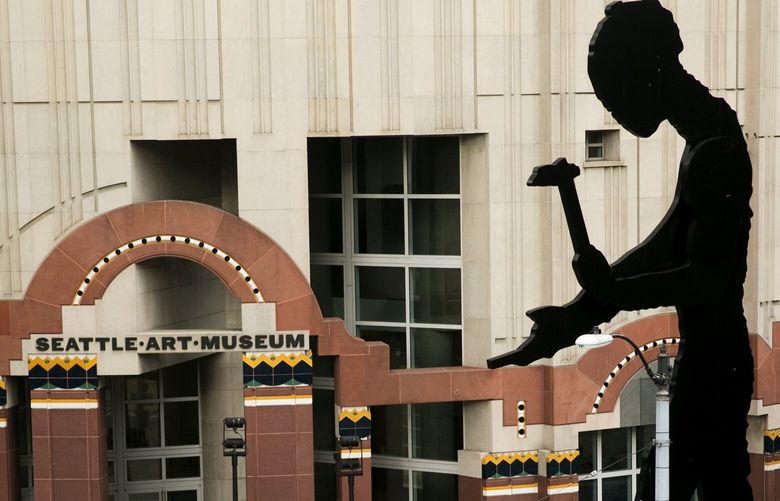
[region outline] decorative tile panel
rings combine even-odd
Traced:
[[[539,456],[538,451],[525,451],[521,452],[500,453],[488,454],[482,458],[482,479],[513,477],[538,474],[538,466]]]
[[[558,451],[552,452],[548,455],[546,460],[547,466],[547,477],[551,477],[563,475],[576,475],[579,471],[579,462],[580,450],[567,450],[565,451]]]
[[[6,381],[4,377],[0,376],[0,408],[2,408],[6,405],[7,401],[7,394]]]
[[[338,417],[339,436],[357,436],[363,439],[371,436],[371,414],[368,407],[345,407],[340,410]]]
[[[534,482],[534,483],[515,485],[487,486],[482,486],[482,493],[483,497],[504,497],[504,499],[509,496],[535,495],[538,494],[538,483]]]
[[[780,452],[780,429],[772,429],[764,432],[764,454],[775,454]]]
[[[566,482],[561,484],[552,484],[548,485],[547,489],[549,497],[553,497],[558,495],[571,494],[575,494],[579,492],[579,482]],[[569,496],[565,499],[571,499]]]
[[[249,388],[275,386],[300,386],[312,384],[312,354],[310,350],[306,352],[286,353],[255,353],[247,352],[242,356],[243,368],[243,378],[244,386]]]
[[[28,370],[30,390],[48,390],[71,389],[85,390],[98,388],[97,365],[97,356],[54,357],[46,356],[29,356],[28,361]]]
[[[780,429],[772,429],[764,432],[764,471],[772,471],[780,469]]]

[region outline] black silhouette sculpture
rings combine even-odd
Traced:
[[[705,499],[752,500],[752,495],[747,479],[750,470],[746,439],[747,415],[753,386],[753,362],[742,305],[750,224],[751,164],[736,114],[723,99],[713,97],[704,86],[684,70],[677,57],[684,47],[671,13],[656,0],[643,0],[635,2],[614,2],[605,8],[606,17],[599,23],[589,45],[588,72],[597,97],[622,126],[640,138],[652,135],[663,120],[667,120],[686,141],[673,204],[649,237],[610,266],[601,252],[589,244],[572,180],[580,171],[561,159],[550,165],[536,168],[528,185],[558,185],[575,249],[573,268],[583,290],[570,302],[562,306],[545,306],[526,313],[535,322],[529,338],[516,350],[487,361],[491,368],[512,364],[525,365],[574,343],[577,336],[612,318],[619,311],[675,305],[682,339],[676,361],[671,390],[671,500],[689,501],[698,485]],[[648,491],[641,499],[655,499]]]

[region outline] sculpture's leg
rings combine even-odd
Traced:
[[[752,500],[752,491],[747,479],[750,470],[746,439],[747,417],[752,392],[753,376],[753,362],[744,325],[723,316],[711,315],[707,320],[696,314],[696,321],[688,323],[697,327],[695,332],[684,333],[685,340],[682,344],[676,361],[672,392],[671,415],[671,501],[689,501],[697,485],[701,485],[705,499]],[[689,311],[685,320],[694,320]]]

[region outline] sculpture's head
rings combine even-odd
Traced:
[[[648,137],[654,133],[665,118],[664,101],[670,78],[680,75],[681,67],[678,57],[683,47],[678,28],[674,21],[671,12],[662,7],[658,0],[642,0],[631,2],[613,2],[605,8],[606,17],[598,24],[589,46],[588,73],[597,97],[620,124],[637,136]]]

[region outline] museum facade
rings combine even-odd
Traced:
[[[285,0],[41,1],[0,0],[0,500],[204,501],[232,499],[233,470],[222,439],[243,438],[246,455],[237,458],[238,498],[252,500],[347,500],[349,483],[336,472],[356,465],[355,500],[632,499],[653,433],[655,389],[630,346],[618,343],[592,349],[570,347],[532,366],[487,370],[485,360],[518,347],[532,327],[524,312],[541,305],[566,303],[579,290],[571,268],[571,246],[557,191],[525,186],[532,167],[563,156],[582,167],[577,184],[591,240],[612,261],[650,235],[672,201],[683,141],[667,123],[648,139],[639,140],[618,126],[593,95],[586,71],[588,41],[604,10],[603,0]],[[777,152],[780,139],[780,1],[668,1],[686,44],[681,59],[688,70],[737,111],[754,167],[753,217],[744,305],[756,367],[748,436],[755,499],[780,499],[780,388],[777,383],[780,290]],[[631,337],[652,363],[663,349],[674,356],[680,338],[673,308],[622,313],[599,330]],[[729,474],[729,458],[713,458],[712,467]]]

